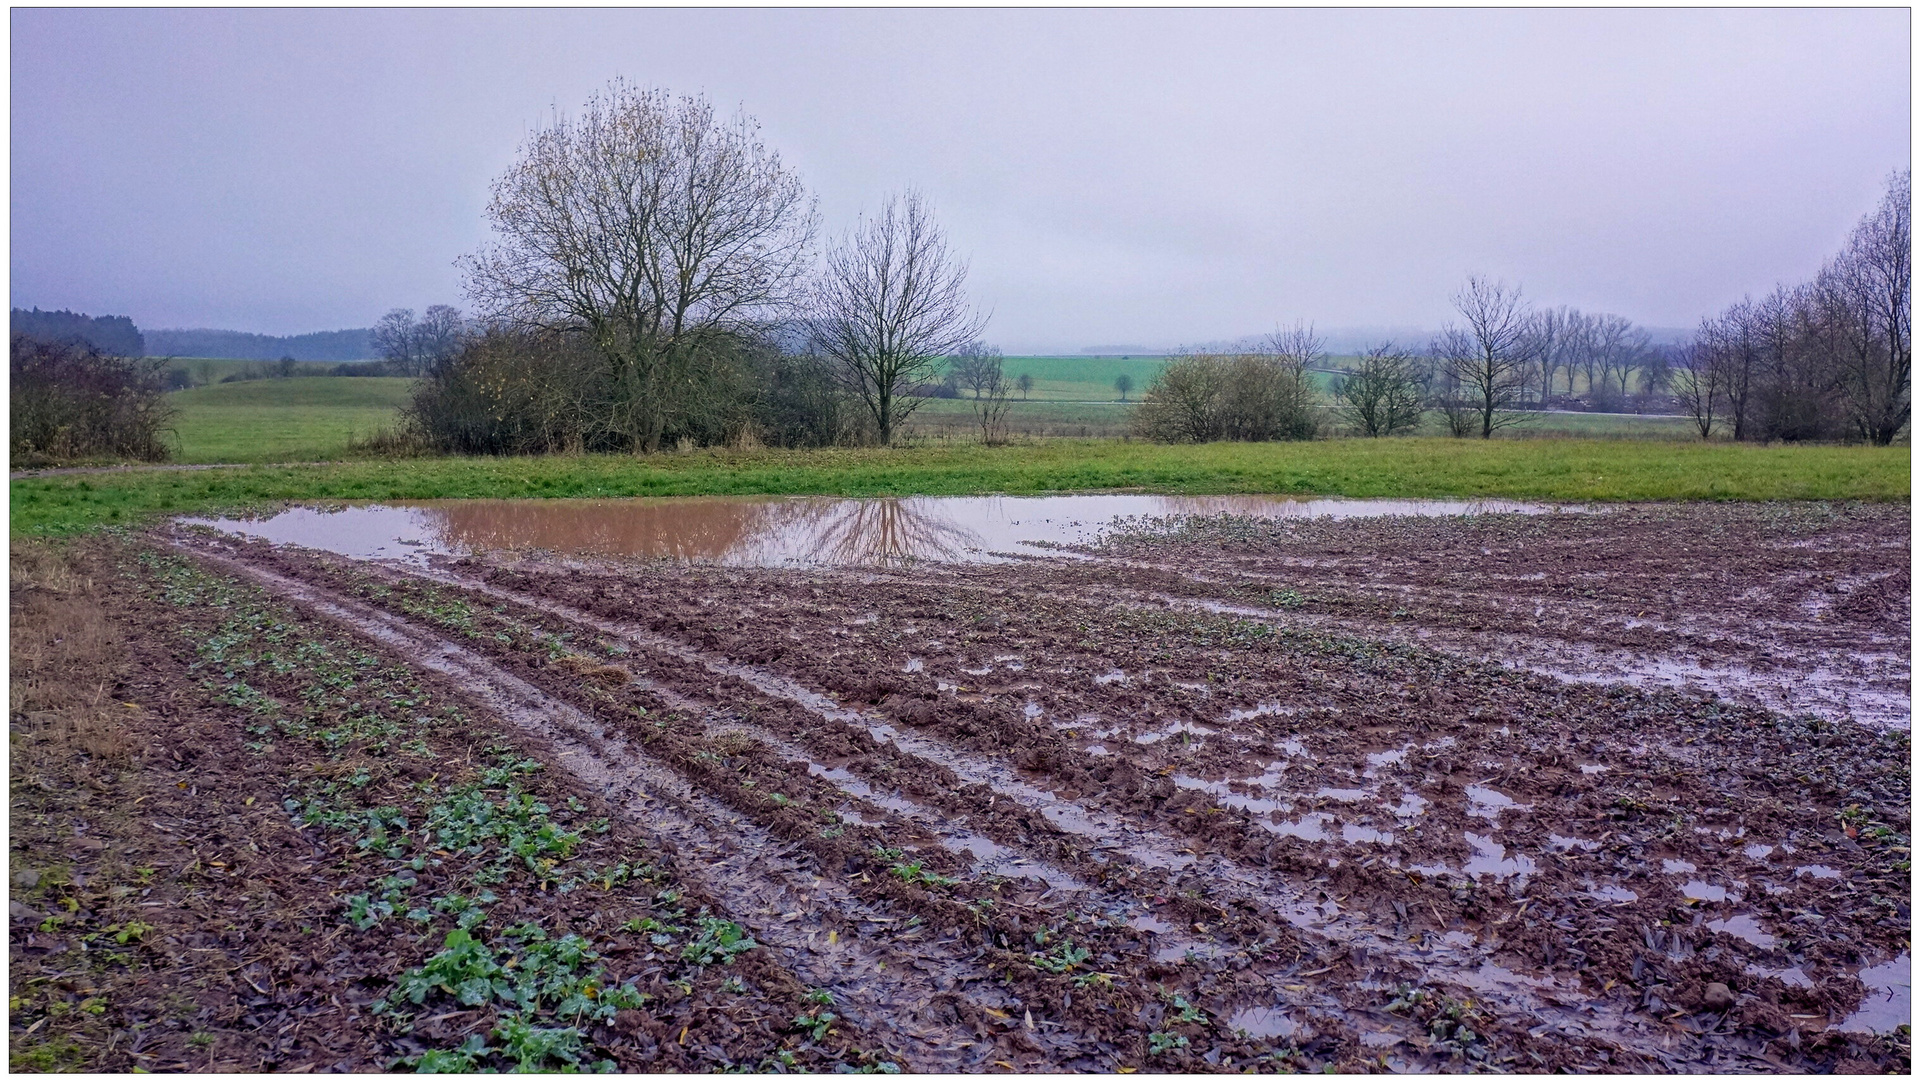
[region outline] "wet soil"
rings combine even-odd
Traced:
[[[1803,708],[1765,708],[1787,686],[1855,662],[1887,692],[1904,678],[1886,643],[1908,632],[1908,523],[1879,508],[1695,506],[1542,517],[1261,522],[1229,518],[1144,522],[1075,559],[901,568],[781,570],[502,554],[398,566],[185,531],[178,541],[196,557],[361,636],[382,657],[452,679],[463,701],[548,748],[549,759],[655,845],[691,846],[685,883],[767,944],[798,984],[831,986],[853,1037],[914,1068],[1432,1068],[1779,1071],[1906,1068],[1908,1060],[1909,851],[1909,714],[1823,695]],[[1647,660],[1673,655],[1722,673],[1742,694],[1646,679]]]

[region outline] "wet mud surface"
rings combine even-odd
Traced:
[[[647,844],[677,853],[682,886],[749,931],[795,986],[830,987],[847,1039],[907,1068],[1727,1071],[1903,1070],[1909,1063],[1908,523],[1902,508],[1687,506],[1570,515],[1258,521],[1230,517],[1142,521],[1069,559],[787,570],[514,554],[366,562],[182,528],[175,541],[187,557],[346,632],[540,747],[546,761]]]

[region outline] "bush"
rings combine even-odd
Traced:
[[[468,338],[457,351],[428,370],[403,411],[403,428],[365,446],[390,453],[418,450],[467,454],[530,454],[564,452],[628,452],[638,449],[633,433],[644,429],[631,414],[642,399],[615,383],[602,355],[580,335],[491,328]],[[768,342],[729,333],[702,342],[696,362],[685,364],[675,384],[655,389],[664,395],[662,446],[765,443],[793,448],[867,442],[866,430],[820,362],[810,356],[786,354]]]
[[[38,464],[89,458],[128,458],[145,461],[164,461],[169,451],[161,436],[174,411],[165,398],[164,360],[113,357],[83,343],[50,343],[14,333],[11,340],[10,375],[11,460],[16,464]]]
[[[1309,383],[1303,367],[1280,356],[1254,354],[1234,356],[1188,354],[1168,362],[1148,388],[1134,420],[1135,433],[1158,442],[1261,441],[1309,439],[1318,435],[1318,420]]]

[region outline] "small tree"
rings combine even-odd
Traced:
[[[975,386],[975,397],[972,403],[976,421],[979,425],[983,444],[989,446],[1003,445],[1009,440],[1006,419],[1010,404],[1010,385],[1004,376],[1002,362],[996,354],[981,363],[982,371]]]
[[[1138,434],[1153,441],[1169,443],[1196,443],[1214,441],[1223,433],[1222,398],[1229,374],[1225,358],[1209,355],[1189,354],[1175,357],[1163,366],[1146,391],[1139,410],[1134,413],[1133,425]]]
[[[1389,343],[1370,349],[1361,356],[1357,365],[1336,384],[1339,415],[1366,437],[1381,437],[1418,429],[1425,410],[1425,373],[1416,357]]]
[[[1520,290],[1474,276],[1452,300],[1465,326],[1446,326],[1432,347],[1440,374],[1440,402],[1455,436],[1472,434],[1489,439],[1495,430],[1533,418],[1526,408],[1538,341]]]
[[[1675,350],[1671,363],[1671,385],[1682,406],[1697,428],[1701,439],[1709,439],[1715,426],[1719,426],[1725,403],[1724,382],[1725,374],[1720,365],[1715,363],[1709,349],[1694,343],[1684,345]]]
[[[419,357],[419,329],[412,309],[396,308],[386,313],[375,325],[372,332],[372,344],[388,368],[395,374],[405,376],[416,376],[422,372]]]
[[[1018,376],[1016,381],[1021,396],[1021,400],[1025,400],[1028,396],[1034,384],[1034,379],[1030,373],[1023,373]]]
[[[934,221],[931,207],[917,190],[888,198],[876,217],[867,219],[830,254],[814,295],[813,337],[816,350],[833,360],[844,385],[869,409],[881,445],[889,445],[896,430],[925,399],[911,394],[933,380],[938,360],[975,338],[985,321],[973,315],[963,296],[967,268],[949,253],[943,232]]]
[[[958,387],[971,390],[975,400],[979,399],[995,381],[1003,381],[1002,356],[998,348],[974,340],[961,346],[950,359],[948,369]]]
[[[1114,379],[1114,388],[1119,393],[1121,402],[1125,402],[1129,393],[1134,387],[1134,381],[1128,373],[1121,373]]]

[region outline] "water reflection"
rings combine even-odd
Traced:
[[[364,558],[412,559],[424,553],[467,554],[496,550],[671,559],[757,566],[895,564],[916,561],[998,561],[1007,555],[1060,555],[1053,545],[1087,543],[1121,517],[1224,513],[1265,518],[1548,512],[1556,508],[1529,504],[1448,500],[1297,499],[1268,496],[1173,497],[1134,495],[859,498],[812,497],[712,497],[603,499],[449,500],[328,508],[297,507],[269,518],[248,520],[189,519],[222,530]]]

